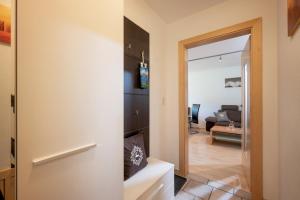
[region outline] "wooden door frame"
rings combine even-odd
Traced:
[[[251,39],[250,60],[251,64],[250,75],[250,99],[251,103],[250,114],[251,121],[250,125],[251,133],[251,154],[250,159],[251,165],[250,169],[251,177],[251,185],[250,190],[252,194],[252,199],[257,200],[263,199],[262,159],[262,79],[262,18],[258,18],[249,21],[224,28],[218,30],[179,41],[178,45],[179,61],[179,169],[178,174],[185,177],[188,175],[188,111],[187,109],[188,105],[187,80],[188,82],[187,71],[187,49],[202,45],[220,41],[248,34],[251,34]]]

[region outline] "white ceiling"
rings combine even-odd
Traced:
[[[188,63],[188,68],[189,72],[197,71],[202,70],[209,70],[213,68],[235,67],[239,67],[241,64],[241,52],[237,53],[222,56],[222,60],[220,63],[219,58],[220,57],[215,57],[204,59],[193,61]]]
[[[188,59],[190,60],[194,59],[203,58],[205,59],[201,59],[188,62],[189,71],[200,70],[205,70],[213,68],[226,67],[241,66],[241,56],[242,52],[233,53],[233,54],[222,55],[220,63],[220,56],[205,58],[206,57],[218,55],[226,53],[244,50],[246,44],[249,37],[249,35],[243,36],[222,41],[196,47],[188,50]]]
[[[243,50],[249,37],[249,35],[245,35],[245,36],[238,37],[217,42],[205,45],[199,46],[194,48],[188,49],[188,60],[217,55],[230,52],[239,51]]]
[[[167,23],[169,23],[173,22],[177,20],[193,14],[197,12],[205,9],[209,7],[225,1],[226,0],[145,0],[152,9]]]

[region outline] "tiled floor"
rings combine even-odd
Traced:
[[[189,178],[187,182],[176,196],[175,200],[246,200],[250,199],[249,193],[242,191],[238,189],[231,188],[231,187],[227,185],[223,185],[220,183],[207,180],[206,182],[204,177],[201,181]]]

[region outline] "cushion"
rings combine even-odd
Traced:
[[[217,122],[226,122],[230,121],[228,117],[226,112],[217,112],[219,113],[214,113],[217,119]]]
[[[126,180],[142,169],[147,165],[147,158],[144,146],[144,138],[142,133],[140,133],[133,136],[124,139],[124,180]]]
[[[241,111],[238,111],[226,110],[227,115],[230,120],[233,121],[237,122],[241,122]]]

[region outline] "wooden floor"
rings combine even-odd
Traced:
[[[208,143],[209,134],[203,130],[199,130],[199,133],[189,135],[189,176],[202,178],[205,178],[211,181],[219,182],[226,185],[246,191],[249,191],[241,163],[242,163],[242,153],[240,145],[224,142],[219,141],[215,141],[212,145]]]

